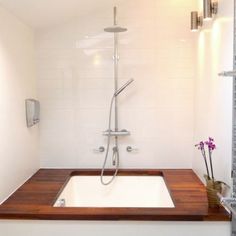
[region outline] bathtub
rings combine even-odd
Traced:
[[[228,220],[228,215],[223,212],[209,212],[205,187],[192,170],[188,169],[172,170],[174,169],[165,170],[120,170],[116,179],[111,185],[105,186],[101,185],[100,180],[100,176],[101,170],[87,169],[41,169],[33,176],[0,206],[0,219],[55,220],[77,220],[102,221],[106,220],[151,221],[203,221],[215,219],[219,219]],[[110,178],[113,172],[108,170],[104,173],[106,178]]]
[[[108,207],[116,208],[114,207],[145,208],[174,208],[174,204],[164,180],[162,176],[117,176],[113,182],[109,185],[105,186],[100,183],[100,176],[72,176],[69,181],[58,198],[53,207]],[[105,180],[111,179],[111,176],[104,176]]]

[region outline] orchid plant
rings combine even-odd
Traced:
[[[205,141],[200,141],[199,143],[195,145],[201,152],[204,159],[205,164],[207,173],[208,176],[212,178],[212,180],[214,180],[214,176],[212,160],[212,154],[215,149],[216,149],[216,144],[215,146],[214,139],[210,137],[209,138],[208,140],[204,142]],[[210,174],[208,164],[207,157],[205,149],[205,145],[206,146],[208,150],[209,164],[210,162],[211,177]]]

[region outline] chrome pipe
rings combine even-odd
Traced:
[[[117,7],[115,6],[113,10],[114,10],[114,25],[117,25]]]
[[[114,33],[114,90],[117,91],[118,87],[118,33]],[[115,97],[115,102],[114,100],[115,104],[115,131],[118,131],[118,103],[116,95]]]

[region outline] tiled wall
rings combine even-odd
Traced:
[[[166,168],[188,168],[192,167],[193,145],[193,135],[194,71],[195,49],[194,38],[189,29],[189,20],[190,11],[195,9],[195,0],[147,0],[128,0],[124,1],[110,1],[109,5],[99,7],[97,11],[89,12],[63,24],[37,32],[38,89],[42,110],[42,121],[40,125],[40,147],[41,167],[101,167],[105,154],[97,154],[93,150],[106,145],[106,138],[102,136],[102,131],[107,130],[108,120],[108,111],[111,97],[113,93],[113,35],[103,32],[103,28],[113,25],[112,6],[116,5],[118,9],[118,20],[119,24],[128,28],[128,32],[120,34],[119,85],[121,85],[131,77],[136,80],[119,97],[119,125],[121,129],[125,128],[131,132],[131,137],[120,137],[120,145],[121,167]],[[125,148],[129,145],[140,150],[136,153],[127,153]]]
[[[219,0],[219,11],[217,15],[212,21],[204,23],[204,27],[196,34],[197,40],[197,51],[198,53],[196,81],[195,86],[196,101],[195,106],[195,141],[206,140],[210,136],[214,138],[217,147],[213,154],[213,162],[215,179],[224,181],[230,185],[231,181],[232,144],[232,99],[233,81],[232,77],[219,77],[217,73],[224,71],[231,71],[233,68],[233,28],[234,6],[234,0]],[[203,178],[203,174],[206,173],[205,167],[201,155],[196,149],[193,161],[193,167],[199,176]],[[200,7],[202,2],[203,1],[199,0]]]

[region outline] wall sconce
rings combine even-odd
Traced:
[[[212,18],[213,13],[214,15],[217,14],[218,10],[218,2],[212,2],[212,0],[203,0],[203,19],[204,21],[211,20]]]
[[[191,11],[191,31],[198,31],[198,29],[200,26],[201,28],[203,24],[203,20],[202,16],[198,16],[198,12],[197,11],[193,11],[192,13]]]

